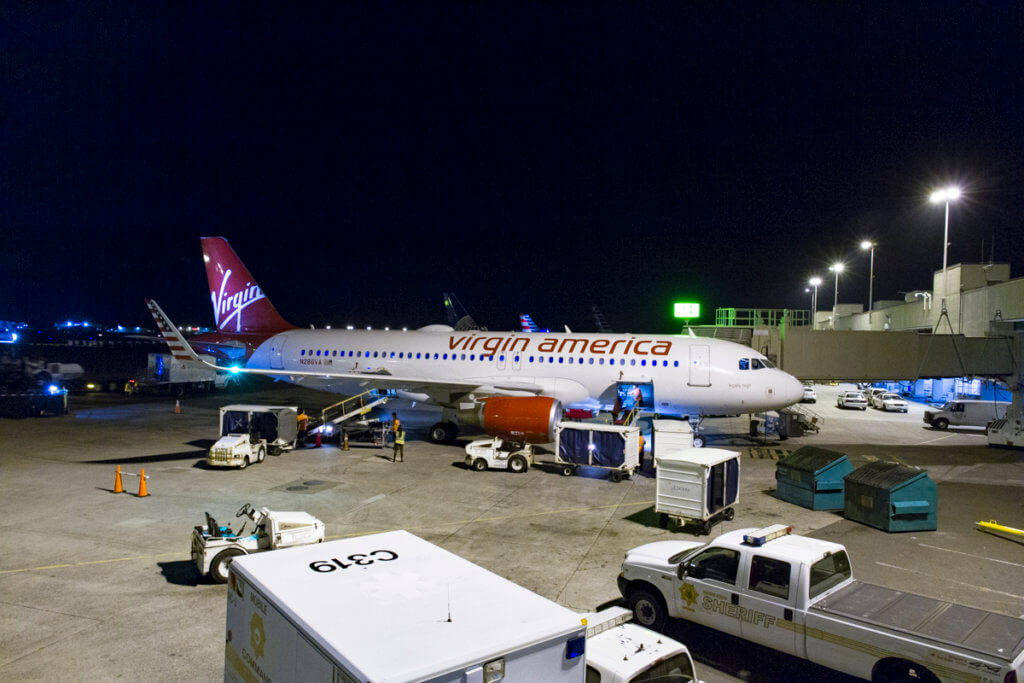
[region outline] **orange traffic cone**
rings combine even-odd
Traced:
[[[176,400],[176,403],[174,411],[175,414],[180,414],[181,412],[180,400]]]
[[[315,447],[317,448],[321,447],[322,443],[322,437],[320,432],[318,431],[316,435],[315,443]]]
[[[140,484],[138,493],[136,497],[145,497],[149,495],[147,489],[145,471],[143,467],[140,474]]]
[[[119,493],[123,492],[122,478],[120,465],[117,466],[115,482],[113,493]]]

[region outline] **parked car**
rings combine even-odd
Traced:
[[[900,395],[893,393],[880,393],[873,396],[871,400],[873,407],[887,412],[889,411],[908,412],[908,403]]]
[[[888,389],[877,387],[869,387],[863,391],[869,403],[873,408],[876,405],[874,400],[876,397],[886,393],[890,393]]]
[[[800,402],[807,403],[816,403],[816,393],[811,385],[804,385],[803,390],[803,396]]]
[[[856,391],[841,392],[837,400],[837,408],[856,408],[862,410],[866,410],[868,403],[866,398],[862,392]]]

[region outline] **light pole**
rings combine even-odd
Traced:
[[[845,266],[842,262],[838,262],[829,267],[829,270],[835,273],[835,283],[834,300],[833,315],[835,315],[835,309],[838,304],[838,278],[840,273],[844,271]]]
[[[809,279],[808,283],[813,287],[812,302],[812,320],[811,318],[812,329],[814,329],[816,322],[816,307],[818,286],[822,284],[822,280],[819,276],[814,276]]]
[[[960,189],[954,185],[948,187],[935,190],[930,196],[930,202],[936,204],[945,203],[945,211],[944,245],[943,258],[943,284],[942,311],[946,312],[946,297],[948,288],[947,267],[948,236],[949,216],[949,205],[951,201],[955,201],[959,199],[961,195]]]
[[[863,250],[870,250],[869,283],[869,304],[868,308],[869,316],[869,321],[873,305],[873,270],[874,250],[877,245],[873,241],[865,240],[860,243],[860,248]]]

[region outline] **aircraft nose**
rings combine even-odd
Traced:
[[[803,398],[804,390],[802,383],[794,377],[785,372],[779,371],[783,376],[779,388],[779,394],[787,406],[800,402]]]

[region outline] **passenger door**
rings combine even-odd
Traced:
[[[738,616],[739,592],[736,582],[739,571],[740,553],[732,549],[711,547],[697,554],[685,563],[685,573],[671,599],[674,604],[669,608],[671,613],[733,635],[740,635]]]
[[[689,386],[710,386],[710,372],[709,345],[696,344],[689,347],[690,357],[690,361]]]
[[[744,611],[741,616],[741,630],[743,638],[789,654],[796,654],[796,631],[794,623],[794,608],[798,585],[797,572],[800,565],[756,554],[751,557],[747,581],[742,593],[740,604]]]

